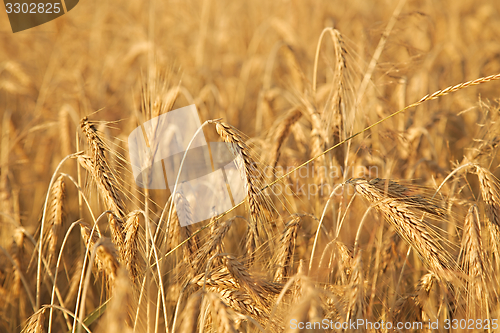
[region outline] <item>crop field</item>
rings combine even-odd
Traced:
[[[500,332],[500,1],[444,0],[324,0],[230,1],[226,0],[108,1],[84,0],[63,16],[40,26],[14,33],[1,5],[0,36],[0,332],[156,332]],[[196,129],[208,146],[186,147],[171,158],[164,154],[170,143],[190,141]],[[210,154],[204,176],[221,175],[221,181],[202,185],[197,163]],[[214,147],[226,147],[234,173],[222,170]],[[199,122],[173,116],[179,108],[193,111]],[[176,176],[168,172],[172,161]]]

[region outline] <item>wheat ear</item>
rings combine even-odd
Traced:
[[[78,156],[78,160],[83,167],[89,171],[98,187],[106,206],[109,210],[113,211],[116,217],[116,221],[111,221],[113,216],[109,215],[111,226],[113,241],[121,251],[124,239],[124,228],[123,224],[126,218],[126,212],[124,203],[121,198],[116,177],[110,169],[105,155],[106,149],[104,142],[101,139],[94,125],[92,125],[86,116],[81,121],[80,126],[87,140],[91,152],[90,159],[84,159],[83,156]]]
[[[242,264],[235,258],[233,256],[227,255],[224,259],[226,267],[232,276],[236,281],[253,299],[257,304],[263,307],[268,307],[269,303],[267,299],[268,293],[263,287],[261,283],[259,283],[258,279],[251,275],[248,271],[246,267]]]
[[[180,328],[180,332],[193,333],[197,332],[198,319],[200,315],[201,307],[202,302],[204,293],[200,291],[191,295],[188,300],[183,312],[182,313],[182,322]]]
[[[218,295],[212,293],[208,293],[208,299],[210,300],[212,308],[212,317],[214,322],[217,323],[217,332],[224,333],[238,333],[234,325],[234,320],[233,315],[230,310],[227,306],[221,299]]]
[[[479,179],[481,190],[482,198],[485,204],[485,210],[488,223],[488,227],[490,235],[490,241],[494,257],[497,265],[500,265],[500,187],[500,183],[490,171],[479,166],[475,166],[475,171]]]
[[[116,276],[113,295],[106,310],[105,316],[101,322],[105,324],[100,327],[99,332],[110,332],[129,333],[134,332],[130,326],[129,308],[131,305],[132,297],[130,289],[131,289],[131,284],[127,272],[124,268],[120,268],[115,272]]]
[[[274,275],[274,280],[278,282],[282,281],[290,276],[292,272],[293,258],[298,229],[300,224],[300,216],[295,215],[286,225],[281,237],[279,244],[280,244],[279,248],[277,252],[276,261],[277,269]]]
[[[117,276],[118,270],[120,266],[118,259],[118,254],[113,242],[106,238],[105,237],[103,241],[101,237],[100,244],[97,248],[96,255],[96,259],[101,269],[105,274],[108,284],[108,289],[112,291],[114,290],[115,283]]]
[[[46,330],[44,328],[44,324],[45,312],[46,308],[41,308],[32,315],[30,316],[25,325],[21,333],[42,333]]]
[[[274,144],[270,152],[269,162],[272,167],[271,171],[276,168],[280,155],[280,151],[282,146],[289,134],[293,125],[302,117],[302,113],[299,108],[295,107],[288,111],[285,117],[279,124],[274,135],[273,140]]]
[[[221,245],[223,240],[230,228],[234,218],[232,218],[219,224],[212,235],[210,237],[207,242],[202,245],[198,251],[192,262],[192,266],[193,266],[195,270],[195,275],[205,271],[205,266],[211,256],[221,253],[222,249]]]
[[[258,306],[251,296],[239,290],[231,289],[213,288],[209,288],[215,292],[220,300],[227,306],[240,313],[248,314],[261,319],[268,317],[267,311],[264,310]]]
[[[353,320],[360,318],[364,318],[365,312],[366,307],[364,297],[365,293],[364,286],[363,270],[362,253],[360,249],[353,260],[353,269],[351,277],[350,286],[350,291],[348,308],[347,317],[346,321]]]
[[[175,201],[177,214],[182,220],[187,222],[187,226],[179,226],[179,218],[177,218],[178,228],[179,228],[178,233],[180,243],[181,242],[187,239],[187,244],[183,247],[184,258],[192,258],[197,252],[199,248],[199,242],[197,234],[191,237],[192,233],[192,227],[193,221],[192,210],[189,202],[186,198],[183,193],[179,192],[176,195],[176,199]]]
[[[333,139],[333,144],[340,142],[345,136],[345,129],[347,125],[346,107],[347,101],[343,100],[345,89],[345,78],[347,66],[347,52],[342,35],[338,30],[334,29],[331,32],[336,58],[336,63],[334,81],[335,87],[331,101],[333,109],[333,112],[324,112],[322,116],[330,126],[334,140]],[[338,149],[335,153],[335,157],[339,166],[343,164],[345,158],[343,149]],[[327,138],[327,143],[330,144]]]
[[[243,161],[243,165],[239,167],[244,177],[251,217],[253,222],[250,225],[253,241],[257,242],[259,240],[259,236],[257,224],[260,222],[260,218],[262,215],[261,209],[259,203],[258,194],[261,192],[257,182],[259,176],[253,160],[250,155],[250,149],[236,129],[232,126],[217,120],[215,120],[216,128],[217,132],[224,142],[231,144],[230,148],[236,159],[241,158]]]
[[[467,275],[467,293],[466,297],[468,317],[473,318],[477,315],[486,315],[484,310],[488,303],[488,291],[486,282],[486,278],[489,274],[486,270],[487,264],[483,248],[481,237],[481,227],[478,209],[476,205],[472,205],[469,210],[466,217],[463,230],[463,236],[461,245],[460,262],[462,269]]]
[[[124,227],[125,236],[123,248],[124,256],[126,264],[127,269],[129,273],[130,278],[132,282],[136,281],[143,267],[143,262],[140,254],[139,247],[139,217],[142,212],[137,210],[129,213],[126,220]]]
[[[401,189],[396,182],[377,179],[369,181],[361,179],[352,179],[347,182],[354,185],[357,192],[374,205],[377,210],[382,213],[388,222],[393,225],[400,236],[416,251],[423,262],[434,272],[441,276],[446,277],[447,280],[451,279],[449,272],[450,269],[456,269],[456,263],[442,245],[438,242],[439,236],[425,220],[426,216],[439,215],[439,210],[433,210],[432,207],[422,207],[421,202],[412,199],[406,200],[404,196],[398,195]],[[380,184],[385,182],[387,185],[385,189]]]
[[[461,265],[465,273],[470,277],[477,278],[483,276],[485,273],[485,261],[481,237],[481,228],[478,209],[476,205],[472,205],[467,214],[463,229],[463,234],[461,246]]]
[[[64,176],[62,175],[57,178],[52,187],[52,200],[50,204],[50,213],[49,217],[50,221],[50,228],[47,239],[48,245],[48,263],[51,264],[53,260],[54,255],[56,251],[58,241],[58,237],[63,220],[63,203],[66,193],[65,189]]]

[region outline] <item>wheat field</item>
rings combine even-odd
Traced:
[[[64,16],[41,26],[13,34],[5,13],[0,26],[0,332],[500,332],[500,155],[500,2],[463,0],[327,1],[228,1],[224,0],[114,1],[84,0]],[[244,201],[199,223],[193,219],[202,206],[191,207],[185,193],[139,187],[133,174],[128,143],[129,133],[151,119],[194,103],[207,141],[226,143],[239,159],[238,167],[244,187]]]

